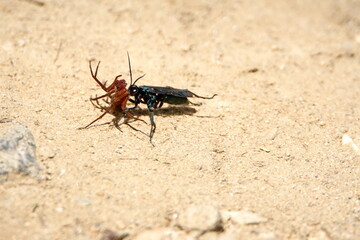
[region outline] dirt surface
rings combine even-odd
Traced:
[[[341,144],[344,133],[360,144],[360,1],[331,0],[309,1],[229,1],[121,1],[109,0],[87,1],[0,0],[0,130],[5,130],[15,123],[26,124],[34,135],[37,146],[37,158],[42,168],[41,180],[13,174],[0,184],[0,239],[99,239],[107,228],[119,233],[128,232],[131,238],[146,229],[166,227],[172,224],[172,217],[191,205],[211,205],[226,211],[250,211],[268,220],[260,224],[234,226],[246,237],[252,239],[360,239],[360,158],[354,147]],[[187,88],[202,96],[218,95],[213,100],[191,99],[202,106],[190,105],[174,109],[166,106],[154,116],[158,127],[151,146],[147,136],[124,125],[118,130],[111,124],[102,124],[113,120],[109,114],[89,129],[78,130],[102,114],[89,103],[89,97],[104,93],[90,76],[88,60],[101,61],[99,79],[110,82],[120,73],[129,83],[127,50],[131,57],[134,76],[147,75],[138,84]],[[131,125],[148,133],[151,127],[138,121]],[[140,111],[140,118],[150,123],[147,111]]]

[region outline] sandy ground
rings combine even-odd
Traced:
[[[343,135],[348,134],[357,145],[360,141],[360,1],[343,0],[297,1],[278,0],[274,1],[177,1],[51,0],[0,0],[0,120],[0,131],[18,122],[27,125],[34,135],[37,146],[37,158],[42,168],[42,182],[29,177],[13,175],[0,185],[0,239],[99,239],[105,229],[131,233],[130,238],[145,229],[169,226],[172,216],[191,205],[212,205],[221,210],[235,211],[244,210],[253,212],[267,219],[265,223],[237,227],[247,238],[302,239],[360,239],[360,157],[352,147],[341,143]],[[148,137],[122,124],[120,133],[112,124],[102,124],[113,120],[109,114],[91,128],[79,130],[101,114],[91,104],[88,97],[104,93],[91,78],[88,66],[88,60],[101,61],[99,79],[110,81],[120,73],[129,81],[126,51],[131,55],[134,76],[147,75],[139,84],[187,88],[204,97],[219,94],[213,100],[191,99],[202,106],[189,105],[175,110],[166,106],[156,116],[157,130],[153,140],[155,147],[150,144]],[[132,125],[148,133],[151,126],[136,121]],[[149,123],[147,112],[139,116]]]

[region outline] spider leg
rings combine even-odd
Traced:
[[[105,112],[97,118],[89,124],[87,126],[79,128],[79,129],[83,129],[87,128],[94,123],[102,118],[107,112]]]

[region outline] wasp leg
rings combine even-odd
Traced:
[[[195,106],[201,106],[203,104],[201,103],[194,103],[190,101],[188,101],[189,103]]]
[[[135,104],[134,107],[128,108],[126,108],[126,111],[130,111],[129,110],[131,111],[136,109],[139,103],[136,101],[132,99],[129,99],[129,101]]]
[[[126,112],[131,111],[136,109],[138,107],[134,106],[136,107],[126,108]]]
[[[149,108],[150,116],[151,127],[150,136],[150,143],[152,143],[152,139],[156,129],[156,124],[154,120],[154,110]]]
[[[156,108],[161,108],[163,105],[164,101],[162,101],[164,100],[160,101],[160,103],[158,107]]]

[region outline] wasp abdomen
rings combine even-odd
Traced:
[[[166,103],[176,105],[188,104],[189,102],[187,98],[185,97],[169,96],[165,96],[163,100]]]

